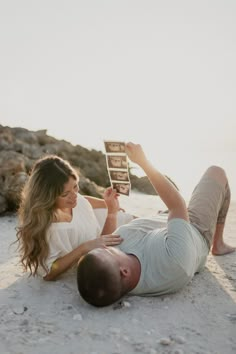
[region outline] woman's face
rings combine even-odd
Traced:
[[[68,182],[64,184],[64,189],[62,193],[56,200],[56,208],[62,209],[69,208],[74,208],[77,204],[77,196],[79,189],[78,184],[78,180],[76,180],[72,177],[70,177]]]

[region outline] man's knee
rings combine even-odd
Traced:
[[[227,178],[226,173],[224,169],[218,166],[213,165],[208,168],[205,174],[205,175],[210,177],[215,180],[219,183],[223,185],[225,185],[227,182]]]

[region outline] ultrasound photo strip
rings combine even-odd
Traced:
[[[128,165],[128,161],[127,156],[125,150],[125,143],[120,141],[114,141],[108,140],[110,141],[104,141],[105,148],[106,152],[106,159],[107,167],[111,185],[115,189],[116,189],[119,194],[129,195],[131,187],[129,175]]]

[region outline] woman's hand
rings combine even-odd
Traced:
[[[57,259],[53,263],[49,273],[44,277],[44,280],[55,280],[58,276],[66,271],[77,263],[83,255],[96,248],[102,248],[108,246],[115,246],[120,244],[124,240],[118,235],[112,234],[103,235],[98,237],[97,238],[83,243],[72,251],[64,256]]]
[[[116,246],[120,244],[123,240],[119,235],[115,234],[109,234],[107,235],[102,235],[93,240],[89,241],[86,242],[86,243],[88,247],[87,252],[88,252],[95,248],[101,248],[111,246]]]
[[[119,201],[118,199],[119,195],[116,190],[111,187],[108,187],[105,191],[103,196],[108,209],[108,214],[116,214],[120,209]]]

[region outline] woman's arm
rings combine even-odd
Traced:
[[[85,198],[89,201],[91,205],[94,209],[99,208],[106,208],[107,210],[107,217],[104,224],[101,235],[111,234],[117,227],[117,214],[120,209],[118,197],[119,197],[119,195],[116,190],[115,190],[111,187],[110,187],[105,190],[104,195],[104,199],[94,198],[96,197],[90,197],[86,196]]]
[[[106,208],[107,210],[107,206],[105,200],[101,198],[99,198],[88,196],[84,196],[84,198],[88,200],[91,205],[93,209],[100,208]]]
[[[88,241],[82,244],[75,249],[64,256],[55,260],[52,265],[50,271],[43,279],[49,281],[56,280],[57,277],[65,272],[76,264],[82,256],[91,250],[95,248],[109,246],[114,246],[118,245],[122,242],[122,238],[118,235],[113,235],[107,234],[109,235],[104,235],[100,237],[93,240]]]
[[[103,208],[107,209],[107,206],[105,200],[101,198],[92,197],[90,196],[84,196],[86,195],[82,196],[90,203],[93,209],[96,209]],[[125,212],[125,209],[120,207],[119,206],[119,211]]]

